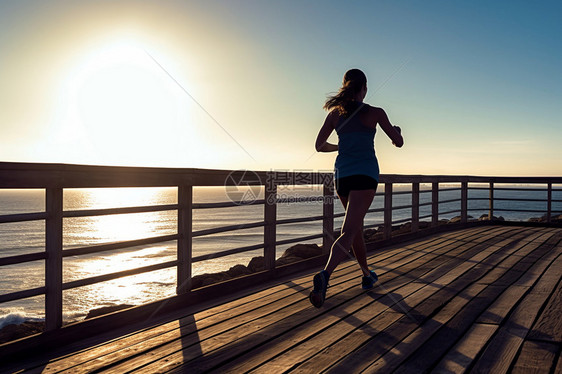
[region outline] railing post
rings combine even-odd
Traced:
[[[461,181],[461,223],[464,223],[463,224],[468,222],[468,183],[467,181],[463,181],[462,183]]]
[[[415,182],[413,183],[412,184],[412,215],[411,232],[417,232],[419,229],[419,212],[420,184],[419,182]]]
[[[495,183],[491,182],[489,184],[489,212],[488,216],[489,220],[492,220],[494,212],[494,184]]]
[[[178,261],[177,270],[177,285],[176,292],[178,295],[188,293],[192,287],[192,216],[193,194],[193,186],[178,186],[178,230],[179,238],[177,242],[177,257]]]
[[[439,210],[439,183],[437,182],[433,182],[432,185],[432,227],[434,227],[438,225]]]
[[[323,230],[322,253],[326,254],[330,253],[331,247],[334,241],[334,190],[333,179],[329,178],[331,179],[323,184]]]
[[[389,182],[385,182],[385,189],[384,212],[384,239],[390,239],[392,235],[392,203],[393,185]]]
[[[57,329],[62,326],[62,293],[63,271],[62,251],[63,243],[63,192],[62,188],[46,188],[46,250],[47,258],[45,264],[45,284],[46,288],[45,305],[46,324],[45,329],[49,331]]]
[[[267,270],[272,270],[275,268],[276,246],[276,215],[277,185],[274,183],[268,183],[265,187],[264,221],[264,254],[265,266]]]
[[[547,185],[547,208],[546,219],[549,224],[551,222],[552,208],[552,184],[550,181]]]

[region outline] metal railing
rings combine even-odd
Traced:
[[[0,224],[41,220],[45,222],[45,251],[0,257],[0,266],[15,265],[40,260],[45,261],[45,285],[20,291],[0,294],[0,304],[45,294],[45,330],[55,330],[63,326],[63,291],[128,276],[170,268],[177,268],[177,295],[191,293],[192,267],[193,263],[263,248],[266,273],[276,268],[276,247],[283,245],[321,238],[324,254],[328,252],[334,239],[334,221],[345,213],[334,214],[334,193],[331,173],[258,171],[252,172],[252,178],[244,180],[246,171],[190,169],[143,168],[14,163],[0,163],[0,189],[43,189],[45,193],[45,212],[39,212],[0,215]],[[561,193],[562,177],[494,177],[397,175],[381,175],[380,182],[384,187],[384,207],[370,209],[368,215],[383,213],[383,223],[364,226],[369,227],[382,226],[384,240],[393,237],[393,225],[411,221],[410,232],[419,232],[421,221],[428,218],[432,227],[438,226],[440,215],[458,214],[461,224],[469,222],[469,212],[482,210],[482,207],[469,208],[469,202],[487,201],[486,209],[490,218],[499,211],[543,213],[547,223],[560,210],[553,210],[553,204],[562,204],[562,199],[553,199],[554,194]],[[63,219],[174,210],[177,214],[177,233],[68,249],[63,249]],[[177,256],[175,260],[67,282],[63,282],[63,258],[104,252],[171,241],[177,241]],[[63,210],[63,190],[78,188],[112,188],[117,187],[177,187],[177,204],[97,209]],[[277,198],[278,185],[321,185],[322,196],[300,198],[303,202],[312,199],[323,202],[322,215],[278,220],[277,205],[286,201]],[[248,205],[263,205],[263,219],[248,223],[230,225],[197,231],[193,231],[193,210],[232,207]],[[248,245],[193,257],[193,238],[214,234],[263,227],[263,243]],[[200,186],[237,186],[241,181],[249,187],[258,185],[263,193],[262,199],[206,203],[194,203],[193,188]],[[277,240],[277,227],[282,224],[322,221],[322,231],[292,239]],[[545,191],[546,199],[514,198],[498,198],[495,193],[502,190],[517,191]],[[496,203],[505,201],[534,202],[546,203],[546,209],[530,210],[499,208]],[[393,206],[393,199],[403,195],[411,197],[411,203]],[[522,188],[496,187],[500,184],[523,184],[544,187]],[[439,200],[440,194],[460,191],[460,197]],[[393,220],[393,211],[411,211],[408,217]],[[488,191],[489,197],[469,197],[469,191]],[[444,211],[439,207],[456,205]],[[424,201],[420,198],[429,194],[431,198]],[[428,214],[420,214],[425,209],[431,210]],[[394,191],[394,186],[400,187],[401,191]],[[427,184],[431,189],[422,189]]]

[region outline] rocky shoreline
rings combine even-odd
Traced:
[[[227,271],[197,275],[192,278],[192,288],[198,288],[203,287],[265,270],[265,261],[263,256],[259,256],[251,259],[247,266],[239,264],[232,267]],[[24,321],[18,324],[9,324],[0,329],[0,344],[18,339],[44,331],[44,322],[30,321]],[[317,256],[322,254],[322,246],[315,244],[297,244],[287,249],[280,258],[276,259],[276,266],[281,266],[313,257]],[[117,305],[92,309],[84,319],[92,318],[131,307],[135,305],[121,304]],[[366,242],[371,242],[378,241],[383,239],[383,226],[376,229],[365,229],[364,236]],[[399,235],[406,234],[411,232],[411,223],[407,222],[399,226],[393,226],[393,235]],[[452,224],[460,222],[461,217],[455,217],[449,220],[440,220],[438,224],[441,225]],[[469,221],[487,221],[491,219],[487,215],[483,215],[477,219],[473,217],[469,216]],[[538,218],[531,218],[526,222],[542,223],[546,222],[546,216]],[[551,222],[557,224],[562,224],[562,215],[558,215],[551,217]],[[428,222],[422,221],[419,224],[419,230],[427,229],[432,225]],[[491,218],[492,221],[505,221],[503,217],[494,217]]]

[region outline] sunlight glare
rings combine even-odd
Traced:
[[[109,241],[132,240],[150,236],[156,229],[156,223],[152,216],[159,213],[137,213],[135,214],[123,214],[93,217],[93,225],[92,229],[99,237]],[[90,204],[97,206],[112,207],[128,207],[146,205],[151,205],[157,202],[160,191],[156,189],[130,188],[110,188],[108,189],[99,189],[89,196]]]
[[[81,138],[95,154],[97,159],[116,164],[146,164],[156,155],[166,153],[178,127],[187,125],[187,114],[184,95],[179,88],[151,58],[145,49],[131,42],[117,42],[105,48],[88,54],[69,76],[64,90],[68,101],[66,116],[60,137],[69,141]]]

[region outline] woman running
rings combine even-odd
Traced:
[[[402,147],[403,141],[400,127],[391,125],[384,109],[371,106],[363,102],[367,92],[367,80],[365,75],[360,69],[351,69],[345,73],[342,86],[337,94],[328,98],[324,106],[329,112],[318,134],[315,147],[318,152],[338,152],[335,164],[335,181],[336,191],[345,209],[345,216],[341,230],[341,234],[332,245],[329,259],[324,269],[313,277],[314,288],[309,297],[312,304],[318,308],[323,305],[330,276],[340,262],[350,256],[349,252],[353,253],[363,272],[362,289],[370,289],[378,279],[376,273],[368,269],[366,257],[366,249],[363,236],[363,220],[374,198],[379,178],[379,168],[374,148],[374,139],[377,123],[397,147]],[[335,129],[338,136],[338,145],[326,141]]]

